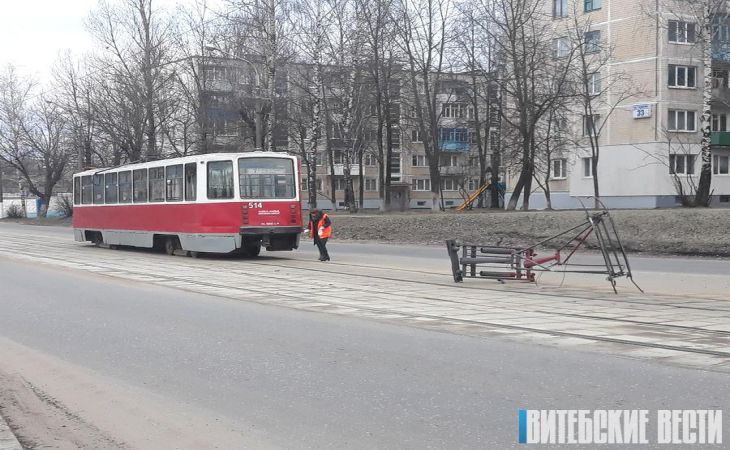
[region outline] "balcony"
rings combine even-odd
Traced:
[[[715,104],[722,105],[730,108],[730,89],[727,80],[723,78],[712,78],[712,97],[711,101]]]
[[[468,167],[458,166],[442,166],[438,168],[441,175],[463,175],[468,171]]]
[[[441,151],[448,152],[462,152],[469,151],[470,146],[469,143],[469,134],[467,128],[439,128],[439,140],[438,144]]]
[[[334,164],[333,168],[335,176],[343,176],[344,174],[344,165],[342,164]],[[354,164],[350,166],[350,172],[351,176],[359,176],[360,172],[359,171],[359,166]]]
[[[469,142],[451,141],[439,141],[440,150],[446,152],[465,152],[469,150]]]
[[[723,146],[730,147],[730,132],[711,132],[711,144],[717,146]]]

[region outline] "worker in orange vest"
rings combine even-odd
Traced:
[[[329,261],[330,257],[326,248],[327,240],[332,236],[332,224],[328,215],[319,209],[313,208],[310,211],[309,231],[314,243],[318,248],[320,254],[319,261]]]

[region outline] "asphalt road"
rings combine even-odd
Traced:
[[[333,249],[333,254],[370,262],[377,261],[385,263],[392,261],[398,264],[409,262],[425,268],[448,269],[448,262],[445,247],[387,244],[364,242],[338,242],[336,236],[327,246]],[[695,257],[639,254],[629,254],[632,268],[639,272],[650,272],[701,275],[730,275],[730,258],[712,257]],[[316,249],[307,238],[306,235],[302,235],[300,249],[291,253],[285,252],[263,253],[263,254],[296,259],[316,257]],[[34,233],[48,233],[56,235],[67,235],[72,239],[73,235],[70,227],[50,226],[34,226]],[[595,252],[582,252],[575,255],[576,261],[593,264],[602,262],[602,258]],[[0,223],[0,233],[4,227],[15,230],[27,229],[28,225],[7,223]]]
[[[730,258],[696,257],[685,257],[661,255],[631,254],[629,258],[634,278],[644,291],[655,294],[666,295],[683,294],[705,296],[724,297],[730,289]],[[350,264],[363,264],[398,270],[405,268],[444,276],[445,281],[451,279],[450,265],[444,246],[423,246],[337,241],[336,236],[328,245],[333,260]],[[538,283],[543,285],[595,289],[608,289],[609,285],[602,275],[566,274],[558,271],[539,275]],[[299,249],[292,252],[262,252],[265,258],[304,260],[317,260],[316,249],[304,234]],[[67,227],[33,226],[33,236],[67,236],[72,239],[71,229]],[[586,264],[602,264],[602,258],[596,252],[578,252],[573,258],[574,262]],[[4,228],[15,232],[28,230],[28,225],[0,223],[0,234]],[[636,288],[625,279],[618,279],[618,289],[622,292],[636,292]],[[466,280],[470,284],[477,283],[487,288],[497,282],[492,280]]]
[[[725,374],[678,368],[618,357],[511,342],[495,337],[477,338],[346,317],[290,310],[86,274],[0,259],[0,338],[88,370],[96,377],[116,380],[141,397],[149,397],[184,405],[211,420],[234,424],[230,431],[241,436],[240,447],[253,446],[287,448],[505,448],[515,444],[518,408],[622,409],[691,408],[721,408],[730,405],[730,378]],[[49,382],[45,387],[47,395],[60,401],[71,392]],[[303,281],[301,294],[316,301],[318,288]],[[72,409],[71,413],[93,424],[98,420],[87,411]],[[94,392],[93,403],[104,404],[106,398],[102,389]],[[335,247],[343,255],[360,247],[341,244]],[[131,436],[112,430],[115,439],[124,443]],[[7,361],[0,360],[0,370],[12,370]],[[138,429],[136,433],[147,434],[157,424],[149,423],[150,429]],[[33,371],[26,371],[29,383],[34,385]],[[140,410],[130,409],[130,420]]]

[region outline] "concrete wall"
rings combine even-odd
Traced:
[[[20,196],[12,194],[5,194],[1,203],[0,201],[0,218],[7,217],[7,212],[11,205],[16,205],[22,208],[23,201],[25,203],[27,218],[33,218],[37,217],[36,204],[36,197],[29,197],[23,200]],[[60,213],[58,196],[65,195],[69,196],[73,195],[69,193],[67,194],[58,194],[52,198],[50,207],[47,214],[48,217],[59,217],[63,215]]]

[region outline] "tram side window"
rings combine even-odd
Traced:
[[[234,191],[233,172],[233,165],[232,161],[215,161],[207,163],[207,193],[209,199],[228,199],[233,198]]]
[[[132,176],[131,171],[124,171],[118,173],[119,203],[130,203],[132,200]]]
[[[164,167],[149,168],[149,202],[164,202],[165,198],[165,171]]]
[[[82,204],[91,204],[93,199],[93,189],[92,176],[82,176]]]
[[[167,201],[183,201],[183,164],[179,165],[168,166],[165,168],[166,176],[166,197]]]
[[[240,158],[238,162],[240,191],[241,198],[248,199],[290,199],[295,198],[295,181],[293,160],[286,158]]]
[[[74,205],[80,204],[81,202],[81,178],[79,177],[74,177],[74,195],[73,199]]]
[[[147,169],[138,169],[133,171],[133,191],[134,189],[133,199],[135,203],[142,202],[147,202],[148,198],[147,175]]]
[[[93,204],[104,204],[104,174],[93,175]]]
[[[105,176],[105,203],[109,204],[117,202],[118,185],[117,184],[117,173],[106,173]]]
[[[197,175],[197,163],[189,163],[185,165],[185,201],[196,201]]]

